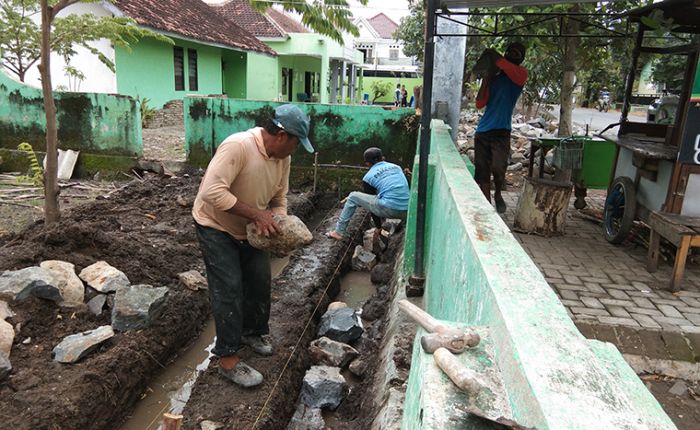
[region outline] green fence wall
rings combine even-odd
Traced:
[[[585,339],[579,332],[543,276],[484,197],[469,173],[468,166],[455,148],[447,127],[440,121],[433,121],[428,187],[425,263],[426,280],[424,302],[427,311],[437,318],[448,322],[488,327],[496,366],[502,377],[507,393],[507,400],[514,417],[523,425],[540,429],[674,429],[674,425],[613,345]],[[455,428],[473,428],[455,425],[436,427],[437,422],[430,419],[456,409],[454,404],[444,404],[423,392],[429,384],[450,383],[444,379],[427,380],[426,366],[436,367],[430,355],[416,353],[411,367],[403,419],[404,429]],[[417,175],[414,174],[406,240],[404,277],[411,273],[413,266]]]
[[[78,150],[106,155],[117,155],[133,157],[142,155],[141,122],[139,105],[135,100],[127,96],[85,93],[54,92],[57,114],[59,148]],[[16,82],[0,71],[0,147],[13,150],[22,142],[29,142],[36,151],[45,151],[45,117],[42,94],[40,90]]]
[[[318,164],[338,164],[364,166],[362,155],[366,147],[375,146],[382,148],[387,160],[410,168],[414,158],[418,124],[414,109],[385,110],[375,106],[332,105],[301,103],[297,105],[311,117],[310,138],[318,154]],[[206,166],[217,146],[229,135],[264,123],[273,113],[274,108],[282,103],[260,101],[186,97],[185,102],[185,117],[186,149],[188,161],[193,165]],[[300,149],[292,156],[293,166],[312,166],[315,156]]]
[[[409,96],[407,98],[409,102],[413,93],[413,88],[423,84],[423,79],[421,78],[381,77],[365,76],[364,75],[362,83],[362,93],[368,93],[370,102],[373,99],[374,95],[371,89],[371,84],[376,81],[383,82],[389,82],[392,84],[390,93],[376,100],[375,103],[393,103],[395,98],[395,90],[397,84],[405,85]],[[371,71],[366,72],[371,74]]]

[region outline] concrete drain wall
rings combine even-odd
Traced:
[[[676,428],[672,422],[613,345],[584,339],[535,265],[511,234],[508,228],[484,198],[450,139],[448,128],[440,121],[433,121],[428,188],[425,264],[427,277],[423,307],[435,317],[449,322],[489,328],[487,343],[493,352],[493,365],[500,373],[512,416],[522,425],[539,429],[624,428]],[[469,400],[463,392],[442,396],[428,396],[440,386],[446,393],[453,384],[436,367],[432,356],[421,352],[419,344],[415,344],[406,397],[402,428],[410,429],[433,428],[470,428],[480,423],[462,411]],[[415,175],[405,247],[405,274],[409,274],[413,264],[416,196]]]

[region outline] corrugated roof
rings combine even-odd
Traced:
[[[393,39],[393,32],[398,28],[398,24],[391,19],[383,13],[380,13],[369,19],[367,21],[380,36],[381,38],[388,39]]]
[[[132,18],[139,24],[143,26],[207,43],[222,45],[240,50],[257,52],[272,55],[277,55],[274,51],[256,38],[253,34],[220,15],[206,4],[199,0],[113,0],[114,5],[124,14]]]

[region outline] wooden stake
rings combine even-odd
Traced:
[[[183,415],[176,415],[168,413],[163,413],[163,430],[180,430],[183,417]]]

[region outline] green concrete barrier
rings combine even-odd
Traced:
[[[437,318],[451,322],[489,328],[486,343],[493,351],[493,365],[498,369],[507,397],[507,405],[515,419],[522,425],[540,429],[674,429],[674,425],[634,372],[624,361],[621,354],[610,344],[586,340],[577,329],[541,273],[491,206],[487,203],[450,138],[448,126],[434,120],[431,139],[431,162],[427,208],[425,267],[426,278],[424,302],[427,311]],[[452,426],[443,426],[444,414],[455,413],[453,401],[447,396],[432,396],[423,390],[436,384],[448,391],[450,383],[437,372],[427,372],[433,364],[431,356],[414,350],[402,425],[403,429],[460,428],[454,420]],[[415,212],[411,210],[407,224],[405,274],[409,275],[413,265],[411,257],[414,248]],[[411,208],[415,207],[416,193],[411,196]]]

